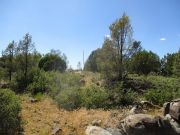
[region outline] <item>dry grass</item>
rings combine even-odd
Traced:
[[[24,134],[27,135],[50,135],[54,127],[58,127],[62,129],[62,131],[61,135],[84,135],[84,132],[87,126],[88,125],[94,120],[100,120],[102,121],[101,126],[104,127],[115,127],[117,123],[118,122],[113,122],[113,116],[115,121],[117,121],[116,119],[118,114],[122,114],[117,110],[112,111],[108,110],[98,109],[94,110],[94,109],[89,110],[82,108],[78,110],[72,111],[67,111],[62,109],[58,109],[56,105],[52,100],[47,97],[45,97],[40,101],[35,103],[31,103],[28,98],[28,96],[21,96],[22,102],[22,118],[24,123],[23,128],[24,126]]]
[[[26,135],[50,135],[52,131],[55,127],[59,127],[62,131],[60,135],[84,135],[84,132],[87,126],[94,120],[101,120],[101,126],[107,128],[107,127],[111,128],[115,128],[119,126],[119,122],[123,119],[129,110],[129,109],[110,110],[96,109],[92,109],[88,110],[84,108],[72,111],[68,111],[61,109],[59,109],[55,103],[49,98],[44,96],[41,101],[39,101],[35,103],[31,103],[28,97],[29,96],[24,95],[22,97],[21,95],[22,103],[22,117],[23,121],[24,133]],[[152,110],[148,113],[155,115],[153,114],[161,114],[161,112],[156,110]]]

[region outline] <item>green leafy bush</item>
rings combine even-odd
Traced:
[[[80,108],[81,100],[79,92],[81,90],[77,89],[67,89],[69,90],[64,90],[59,93],[56,97],[55,99],[59,107],[63,108],[67,110],[70,110],[77,109],[79,106]]]
[[[15,94],[15,93],[10,90],[6,89],[0,89],[0,134],[3,135],[13,135],[17,133],[19,129],[20,125],[20,119],[19,114],[21,109],[20,107],[20,103],[18,98]]]
[[[70,110],[76,109],[80,107],[85,107],[89,109],[90,108],[103,108],[107,106],[108,92],[107,94],[106,90],[100,87],[93,85],[87,88],[74,88],[66,90],[61,91],[56,97],[55,99],[57,102],[58,106],[65,109]]]
[[[37,68],[33,68],[35,69],[32,69],[29,75],[31,79],[30,81],[31,83],[29,84],[27,89],[34,95],[38,93],[42,93],[45,92],[48,86],[47,87],[48,83],[45,75],[45,72],[44,71]]]
[[[43,97],[43,93],[39,92],[37,93],[34,95],[33,94],[33,98],[37,100],[37,101],[41,101]]]
[[[136,101],[138,100],[137,93],[136,94],[133,90],[125,88],[123,85],[123,82],[121,82],[116,84],[111,88],[112,89],[108,92],[110,93],[110,98],[111,106],[124,106],[131,105]]]
[[[92,85],[87,88],[84,88],[82,89],[80,94],[82,102],[82,106],[88,108],[103,108],[107,106],[108,94],[106,90],[102,87],[96,86],[97,85]]]
[[[75,89],[80,87],[80,79],[81,79],[79,74],[71,73],[67,72],[63,73],[53,71],[51,72],[46,72],[46,77],[49,85],[48,86],[48,92],[50,96],[54,99],[61,91],[71,89]]]
[[[169,90],[164,90],[150,89],[152,90],[147,90],[149,91],[145,94],[145,98],[149,101],[153,102],[154,104],[163,105],[165,102],[170,101],[173,99],[174,95],[173,96],[173,91]]]
[[[145,81],[150,83],[152,84],[145,88],[144,87],[144,91],[146,91],[144,95],[145,99],[150,101],[154,103],[155,104],[162,105],[163,103],[179,97],[180,97],[180,78],[167,77],[159,76],[150,75],[146,76],[132,76],[131,74],[131,78],[135,79],[133,80],[138,80]]]

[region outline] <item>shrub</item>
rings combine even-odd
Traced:
[[[27,82],[24,76],[24,73],[20,71],[19,70],[16,74],[15,72],[15,77],[13,78],[12,79],[10,83],[10,88],[15,91],[18,92],[24,92],[25,91]]]
[[[12,135],[17,133],[19,129],[20,125],[20,121],[19,114],[21,109],[20,107],[20,103],[18,98],[15,94],[15,93],[10,90],[6,89],[0,89],[0,134],[7,135]]]
[[[33,68],[35,69],[32,69],[29,75],[31,79],[30,81],[31,83],[29,84],[27,89],[34,95],[38,93],[42,93],[46,91],[47,85],[48,84],[47,80],[45,76],[45,72],[37,68]]]
[[[123,86],[123,82],[119,82],[121,83],[115,84],[111,89],[113,90],[109,91],[110,93],[110,97],[111,105],[114,106],[122,106],[131,105],[136,101],[138,100],[137,95],[137,93],[136,93],[130,89],[128,89]]]
[[[108,95],[107,91],[103,88],[95,85],[92,85],[87,88],[82,89],[81,92],[82,107],[83,106],[87,108],[103,108],[107,106]]]
[[[79,89],[67,89],[69,90],[64,90],[59,93],[57,97],[56,95],[55,101],[56,99],[58,106],[67,110],[71,110],[76,109],[79,107],[80,107],[81,101],[79,93]]]
[[[53,98],[55,98],[61,91],[71,89],[77,89],[75,88],[80,87],[80,75],[78,74],[65,72],[65,73],[56,72],[52,71],[53,72],[46,72],[46,76],[49,86],[48,84],[49,95]]]
[[[166,102],[169,101],[171,101],[173,99],[174,95],[173,96],[173,91],[169,90],[162,90],[153,89],[149,90],[145,95],[145,98],[149,101],[150,101],[155,104],[162,105]]]
[[[76,109],[80,107],[85,107],[89,109],[90,108],[103,108],[107,106],[107,103],[108,95],[105,89],[94,85],[91,86],[87,88],[74,88],[66,90],[61,91],[55,99],[56,99],[58,106],[65,109],[70,110]]]
[[[39,101],[41,101],[41,100],[43,97],[43,93],[39,92],[37,93],[34,95],[33,94],[33,98]]]

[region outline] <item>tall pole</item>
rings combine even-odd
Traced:
[[[84,68],[84,49],[83,51],[83,70]]]

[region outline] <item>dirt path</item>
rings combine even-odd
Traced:
[[[112,118],[114,114],[118,114],[114,111],[115,112],[109,111],[105,111],[101,109],[91,110],[81,109],[74,111],[66,111],[62,109],[58,109],[54,102],[50,99],[46,97],[41,101],[34,103],[30,102],[28,97],[27,96],[23,96],[21,97],[22,101],[22,117],[24,125],[24,134],[27,135],[50,135],[52,131],[55,127],[59,127],[62,130],[61,135],[83,135],[87,125],[91,123],[94,120],[100,120],[102,121],[101,126],[103,127],[108,126],[109,121],[112,121],[111,116]],[[110,127],[112,126],[114,125],[110,125]]]

